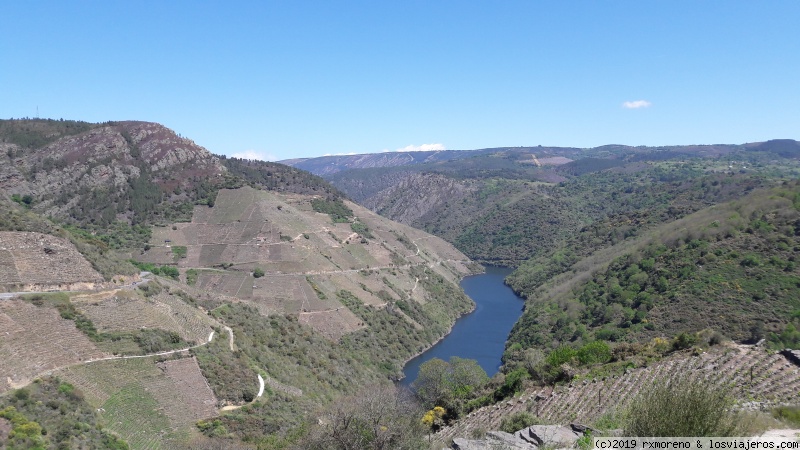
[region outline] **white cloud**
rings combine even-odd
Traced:
[[[235,153],[231,155],[231,157],[243,159],[253,160],[270,161],[274,161],[278,159],[275,155],[269,154],[261,151],[253,150],[246,150],[246,151]]]
[[[440,143],[430,143],[432,144],[413,145],[409,145],[403,148],[399,148],[394,151],[398,152],[403,152],[426,151],[437,151],[446,150],[445,146]]]
[[[633,101],[627,101],[622,104],[623,107],[627,109],[636,109],[645,108],[651,106],[651,102],[644,100],[637,100]]]

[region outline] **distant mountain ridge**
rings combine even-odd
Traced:
[[[630,154],[644,154],[656,152],[670,152],[704,157],[719,156],[738,150],[749,150],[775,153],[782,157],[793,158],[800,156],[800,143],[790,139],[776,139],[767,141],[742,144],[728,144],[639,147],[613,144],[587,148],[536,146],[502,147],[468,150],[454,150],[403,152],[390,152],[344,155],[330,155],[321,157],[288,159],[278,162],[291,166],[303,169],[320,176],[329,177],[339,172],[354,169],[406,166],[455,160],[506,152],[535,155],[538,159],[550,157],[578,158],[584,156],[606,157],[611,155]]]
[[[402,152],[389,152],[348,155],[334,155],[311,158],[302,158],[280,161],[278,162],[302,169],[321,176],[329,176],[339,172],[351,169],[390,167],[431,163],[467,158],[511,150],[522,151],[530,151],[536,149],[543,151],[559,150],[559,154],[568,154],[579,149],[566,148],[560,149],[526,147],[500,147],[472,150],[449,150]]]

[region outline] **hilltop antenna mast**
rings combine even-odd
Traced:
[[[37,104],[36,111],[36,118],[39,119],[39,109]]]

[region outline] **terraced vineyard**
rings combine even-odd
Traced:
[[[0,302],[0,379],[0,394],[11,388],[23,386],[39,375],[50,370],[107,356],[84,334],[76,329],[73,322],[62,318],[54,308],[44,306],[38,307],[22,300],[5,300]]]
[[[218,326],[218,323],[198,309],[190,306],[170,292],[163,291],[155,296],[147,297],[136,291],[117,290],[108,292],[105,296],[91,295],[77,295],[72,297],[72,301],[80,311],[90,318],[100,332],[135,331],[144,328],[155,328],[178,333],[185,341],[197,343],[205,342],[214,326]]]
[[[217,400],[202,374],[195,359],[190,357],[159,362],[154,358],[139,358],[101,361],[71,367],[55,372],[59,377],[71,383],[83,391],[86,399],[98,412],[106,426],[120,435],[135,449],[150,449],[173,448],[179,444],[184,444],[197,434],[194,425],[198,420],[218,415],[216,407]]]
[[[0,231],[0,292],[11,292],[27,290],[48,290],[53,289],[68,290],[93,288],[97,284],[102,283],[103,279],[69,241],[41,233]]]
[[[333,341],[364,327],[363,322],[337,299],[337,291],[356,292],[361,302],[377,308],[406,297],[425,304],[428,295],[411,274],[412,267],[425,266],[452,282],[469,272],[465,256],[440,239],[379,217],[352,203],[346,203],[354,215],[351,223],[332,223],[328,215],[312,211],[311,196],[277,194],[245,187],[235,190],[220,190],[214,208],[199,206],[195,208],[192,222],[155,228],[149,250],[139,257],[143,261],[164,264],[176,264],[171,246],[187,247],[186,257],[177,259],[177,265],[184,272],[190,268],[196,271],[195,287],[201,292],[212,292],[225,298],[244,301],[256,307],[262,315],[295,314],[301,323],[306,323]],[[354,231],[356,220],[366,231],[361,234]],[[257,267],[265,273],[255,278],[252,273]],[[415,242],[423,240],[426,245],[420,246]]]
[[[676,355],[645,368],[628,370],[624,375],[574,382],[568,386],[562,385],[531,389],[519,396],[507,401],[476,410],[453,426],[442,429],[437,435],[440,440],[446,441],[455,437],[471,436],[470,430],[498,430],[502,419],[518,412],[528,411],[547,423],[560,424],[571,422],[590,423],[604,414],[617,410],[621,411],[643,386],[650,386],[654,381],[668,379],[683,375],[705,379],[715,384],[726,386],[742,408],[754,408],[774,405],[797,404],[800,399],[800,369],[779,354],[771,353],[757,346],[732,345],[724,348],[717,348],[695,357],[684,354]]]

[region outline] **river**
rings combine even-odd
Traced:
[[[435,357],[447,361],[453,356],[470,359],[475,359],[491,378],[497,372],[500,366],[506,340],[511,329],[522,313],[524,302],[504,282],[504,278],[514,269],[489,266],[485,273],[467,277],[462,280],[461,286],[466,293],[476,304],[475,310],[457,321],[449,335],[425,352],[408,362],[404,368],[404,377],[400,384],[408,387],[416,378],[421,364]]]

